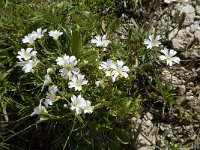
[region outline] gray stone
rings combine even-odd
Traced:
[[[180,13],[185,13],[186,15],[185,20],[183,24],[187,26],[188,25],[192,24],[194,21],[195,16],[196,16],[194,7],[190,5],[187,5],[182,8]]]
[[[199,15],[200,15],[200,6],[196,6],[196,14]]]
[[[180,51],[184,50],[184,49],[189,42],[190,41],[193,39],[193,35],[188,31],[184,29],[182,29],[178,31],[178,29],[176,29],[172,31],[169,35],[169,40],[172,40],[173,48],[176,50]]]
[[[181,91],[179,91],[182,96],[186,91],[186,86],[184,85],[180,85],[179,90]]]
[[[153,118],[152,114],[148,112],[146,115],[149,120],[152,120]]]
[[[186,97],[187,100],[191,100],[195,97],[193,96],[186,96]]]
[[[172,40],[173,46],[173,48],[176,50],[180,50],[184,49],[185,45],[184,47],[182,39],[174,39]]]
[[[195,38],[199,40],[197,41],[200,41],[200,30],[196,30],[194,34]]]

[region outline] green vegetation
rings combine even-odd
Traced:
[[[120,149],[127,145],[132,146],[131,139],[131,132],[133,126],[130,121],[132,117],[139,117],[145,109],[149,108],[149,103],[153,101],[152,95],[161,97],[162,103],[171,106],[175,101],[171,94],[171,88],[167,85],[162,84],[160,80],[160,74],[162,67],[158,57],[159,48],[154,48],[150,50],[143,44],[145,39],[150,35],[149,29],[137,23],[134,28],[130,26],[123,27],[126,21],[124,17],[118,16],[119,13],[117,3],[110,0],[46,0],[5,0],[0,3],[0,106],[1,118],[0,147],[7,149],[96,149]],[[88,81],[88,85],[83,85],[82,91],[76,91],[72,88],[68,87],[69,80],[62,77],[59,71],[62,67],[56,64],[56,59],[63,56],[64,54],[77,57],[77,66]],[[98,68],[102,62],[110,59],[114,61],[121,60],[129,68],[128,75],[128,79],[122,76],[117,78],[116,82],[112,81],[111,77],[105,77],[104,71]],[[47,68],[51,68],[54,70],[49,74],[52,81],[49,85],[57,85],[59,91],[56,94],[56,100],[52,106],[50,106],[37,115],[31,115],[42,99],[43,107],[48,89],[48,85],[42,90],[43,83]],[[21,48],[25,48],[30,47],[37,51],[37,58],[41,61],[34,69],[34,73],[29,72],[25,73],[22,68],[18,63],[17,55]],[[80,94],[94,106],[93,113],[83,113],[79,115],[70,109],[71,97]],[[48,30],[42,39],[38,39],[32,46],[21,42],[26,35],[40,28]],[[89,41],[97,35],[107,35],[107,39],[112,42],[106,47],[97,47]],[[47,34],[51,30],[58,30],[64,33],[56,41]],[[141,1],[137,1],[131,2],[134,8],[141,7]],[[103,80],[104,87],[96,87],[96,80]],[[122,33],[118,33],[122,27],[125,29]]]

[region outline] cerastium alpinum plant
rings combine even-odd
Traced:
[[[125,101],[125,107],[129,108],[135,99],[125,91],[129,90],[125,87],[131,88],[128,83],[133,78],[129,75],[134,73],[129,66],[131,64],[126,64],[123,60],[119,60],[113,57],[104,60],[104,56],[101,56],[102,52],[102,49],[109,48],[109,45],[113,43],[111,38],[108,40],[106,35],[98,35],[91,39],[88,43],[92,48],[96,43],[96,50],[98,55],[94,55],[96,58],[93,64],[81,58],[81,51],[75,54],[77,56],[71,55],[74,51],[66,51],[61,55],[61,49],[64,48],[59,40],[65,33],[57,30],[49,31],[49,35],[45,33],[47,29],[43,30],[40,28],[25,36],[22,42],[26,43],[28,47],[26,49],[22,48],[18,53],[17,57],[18,61],[18,66],[20,66],[24,73],[35,78],[40,86],[39,85],[37,99],[34,100],[33,104],[35,104],[34,109],[30,112],[30,116],[37,115],[39,118],[38,123],[54,119],[66,118],[67,122],[73,121],[72,127],[70,133],[74,130],[76,125],[77,129],[82,126],[80,123],[85,124],[86,121],[89,128],[91,118],[95,119],[98,116],[103,117],[106,112],[113,117],[120,117],[118,113],[122,111],[118,111],[113,109],[114,108],[120,109],[120,103]],[[177,53],[173,50],[169,50],[165,47],[162,51],[160,47],[161,44],[159,35],[155,37],[152,33],[149,38],[144,40],[144,45],[146,45],[146,50],[154,53],[155,57],[160,58],[161,61],[166,61],[167,65],[171,66],[175,63],[179,63],[180,59],[173,56]],[[47,37],[49,36],[53,37],[54,45],[59,44],[58,49],[55,49],[54,56],[48,56],[48,53],[39,54],[45,46],[37,47],[39,40],[52,40]],[[123,141],[125,139],[118,139],[118,134],[116,139],[125,144],[129,138],[128,133],[123,129],[119,133],[125,134],[127,139]],[[133,104],[134,108],[130,110],[131,112],[122,112],[128,115],[129,114],[135,114],[138,108]],[[69,135],[64,145],[64,149],[68,144],[69,137],[74,135]],[[48,43],[44,49],[48,52]],[[45,58],[51,57],[49,62]],[[78,130],[77,134],[82,131]],[[116,132],[120,129],[116,128]],[[90,68],[92,64],[92,70]],[[40,70],[46,70],[41,72]],[[98,124],[98,120],[97,122],[94,124]]]
[[[120,20],[112,22],[103,18],[92,20],[92,15],[89,9],[81,11],[80,18],[76,17],[78,13],[75,12],[74,5],[70,2],[61,2],[46,13],[45,17],[49,17],[49,13],[55,14],[53,22],[46,24],[48,19],[37,29],[38,25],[33,26],[29,24],[30,28],[24,31],[24,28],[20,29],[20,34],[16,34],[16,41],[20,41],[13,44],[16,52],[13,58],[13,66],[16,78],[15,87],[8,91],[13,94],[11,100],[8,100],[11,105],[17,109],[16,114],[12,116],[6,113],[6,107],[4,108],[5,124],[11,120],[16,120],[8,124],[14,129],[5,132],[3,141],[0,144],[18,144],[22,141],[25,143],[39,143],[39,148],[72,149],[78,149],[83,147],[86,149],[99,147],[104,149],[116,147],[120,148],[121,145],[131,143],[131,130],[130,119],[134,116],[139,116],[142,109],[140,104],[145,96],[149,94],[148,87],[150,84],[153,88],[155,79],[154,71],[166,63],[170,67],[181,60],[176,56],[176,51],[162,47],[161,36],[155,34],[147,35],[147,32],[134,31],[129,33],[125,39],[121,40],[111,28],[120,24]],[[68,11],[69,20],[61,21],[62,15]],[[148,86],[142,78],[148,78],[149,85]],[[104,6],[114,7],[107,1]],[[104,21],[105,27],[101,26]],[[85,6],[81,1],[80,5]],[[64,12],[61,8],[66,8]],[[56,17],[58,13],[60,16]]]
[[[112,42],[111,40],[108,40],[106,35],[99,35],[92,37],[88,42],[89,47],[97,52],[92,53],[94,58],[91,60],[81,58],[83,54],[87,53],[83,49],[77,52],[72,49],[73,43],[68,47],[62,44],[66,32],[67,31],[51,30],[39,28],[32,32],[22,38],[22,42],[25,48],[21,48],[16,56],[18,60],[17,64],[22,70],[22,78],[19,84],[26,87],[26,84],[30,82],[35,89],[30,91],[36,94],[36,96],[31,103],[32,110],[29,109],[29,116],[31,117],[38,116],[38,120],[35,120],[35,123],[39,124],[43,122],[47,122],[53,120],[60,120],[65,119],[67,123],[71,124],[69,130],[70,133],[76,129],[77,130],[75,135],[70,135],[65,142],[63,149],[69,145],[71,138],[77,134],[81,135],[86,138],[88,133],[92,134],[94,131],[98,133],[101,128],[108,128],[100,125],[98,119],[101,120],[107,124],[111,121],[105,120],[108,116],[111,120],[119,116],[119,120],[124,119],[130,115],[135,115],[139,107],[137,98],[133,98],[125,92],[127,90],[126,83],[132,78],[128,75],[131,71],[126,62],[121,59],[119,60],[113,57],[106,59],[102,55],[102,49],[107,49]],[[128,142],[129,137],[128,132],[110,124],[110,128],[117,130],[121,134],[125,134],[127,139],[117,139],[117,136],[113,140],[116,142]],[[79,34],[78,29],[70,32],[72,39]],[[54,54],[53,56],[48,41],[55,45]],[[125,108],[130,111],[124,112],[121,111]],[[13,136],[6,138],[6,141],[13,137]],[[89,131],[85,132],[87,126],[88,130]],[[23,130],[15,134],[21,133]],[[75,32],[78,34],[73,34]],[[120,87],[122,85],[125,87]],[[23,98],[23,93],[21,95]]]

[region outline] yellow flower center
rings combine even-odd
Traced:
[[[82,85],[80,84],[82,83],[78,82],[75,84],[79,87]]]
[[[71,66],[67,66],[66,68],[69,72],[70,70],[71,72],[72,68]]]
[[[121,69],[117,69],[117,71],[120,75],[122,71]]]
[[[166,60],[171,61],[171,57],[166,57]]]
[[[75,106],[73,107],[77,107],[79,103],[77,102],[76,101],[73,105]]]
[[[154,40],[152,43],[153,46],[156,46],[157,44],[158,43]]]

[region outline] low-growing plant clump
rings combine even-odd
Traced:
[[[0,3],[0,13],[1,17],[0,24],[0,48],[1,60],[0,64],[1,102],[1,140],[0,147],[7,149],[128,149],[136,149],[136,143],[133,138],[133,129],[137,127],[133,122],[134,118],[138,118],[143,117],[146,112],[159,113],[163,109],[167,110],[176,107],[176,97],[173,96],[173,88],[171,82],[164,82],[162,75],[164,67],[170,69],[174,66],[180,64],[181,60],[177,52],[165,43],[164,32],[153,30],[147,25],[143,26],[135,22],[134,27],[127,23],[126,13],[119,17],[120,10],[117,5],[117,2],[110,0],[106,1],[100,0],[66,1],[62,0],[52,1],[32,1],[30,2],[26,1],[6,1]],[[129,2],[138,12],[144,1]],[[159,99],[159,103],[163,107],[156,106],[158,103],[154,103],[156,99]],[[120,29],[125,26],[125,31],[121,34]],[[169,0],[164,3],[171,3]]]

